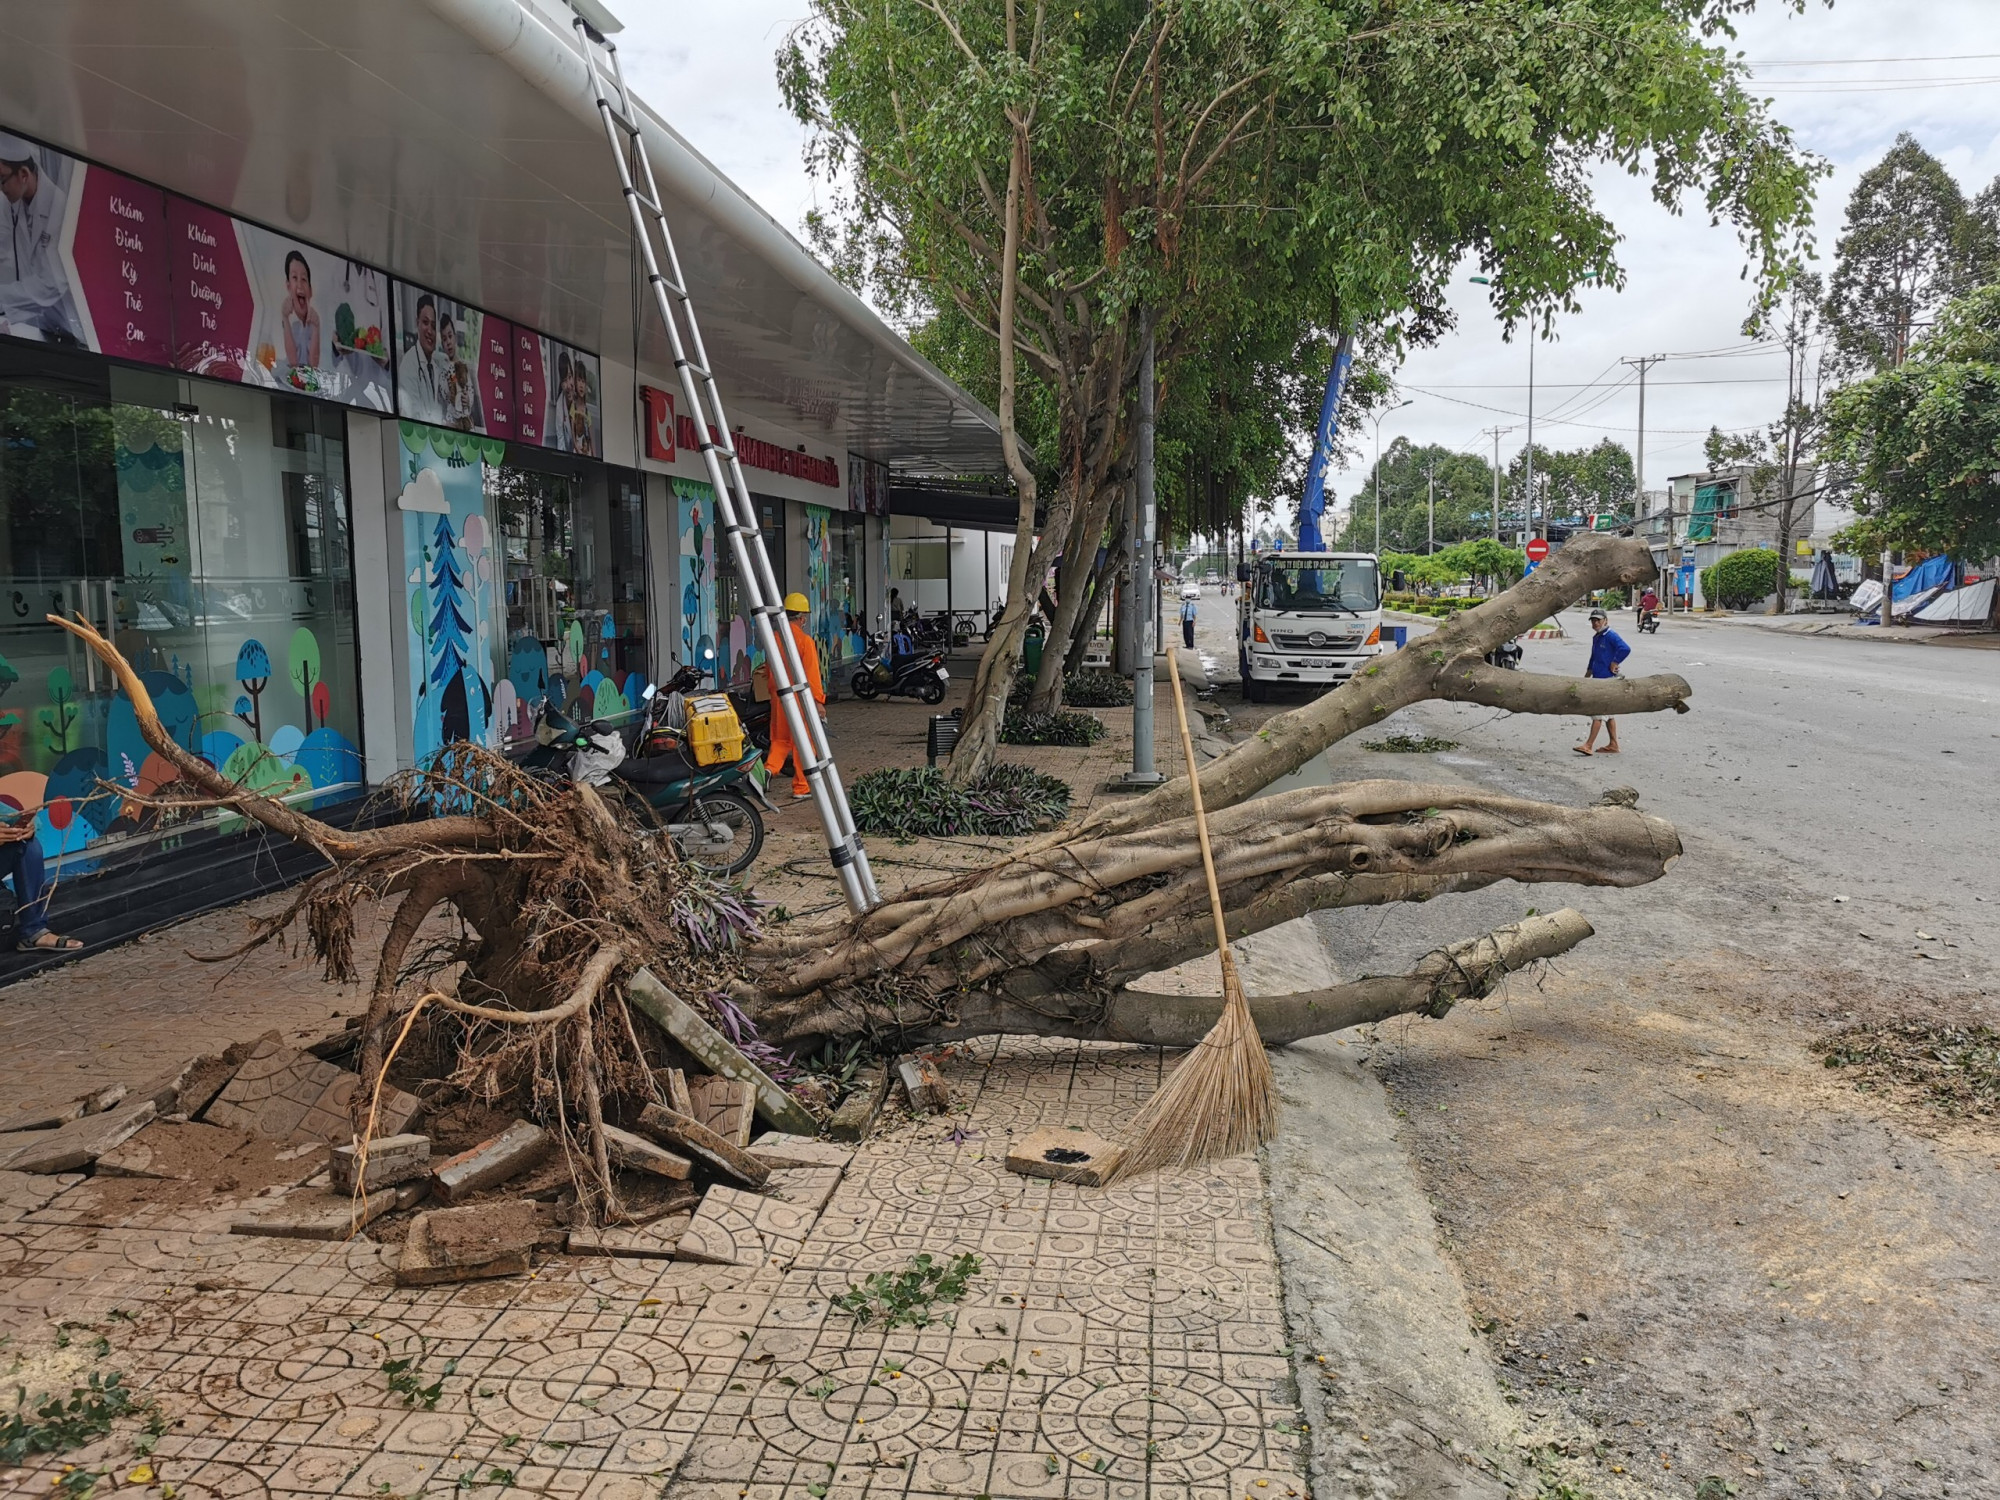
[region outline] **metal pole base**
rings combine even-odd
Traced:
[[[1138,771],[1134,770],[1107,781],[1105,789],[1109,792],[1132,792],[1147,791],[1166,783],[1167,777],[1158,771]]]

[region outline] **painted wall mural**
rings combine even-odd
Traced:
[[[677,478],[672,481],[676,504],[676,533],[679,551],[677,580],[680,592],[680,626],[677,658],[683,664],[698,664],[716,648],[716,539],[713,489],[705,483]]]
[[[493,666],[502,618],[496,624],[492,534],[485,507],[483,465],[500,463],[505,445],[494,439],[406,421],[401,423],[405,483],[398,500],[403,522],[411,702],[416,760],[425,764],[442,746],[462,739],[497,745],[515,705],[497,703]]]

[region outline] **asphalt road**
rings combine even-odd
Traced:
[[[1658,882],[1631,890],[1506,884],[1421,905],[1322,914],[1315,920],[1344,975],[1401,971],[1430,948],[1560,904],[1583,911],[1597,935],[1565,959],[1437,1022],[1406,1019],[1344,1035],[1391,1091],[1401,1141],[1422,1182],[1510,1401],[1591,1434],[1604,1494],[1627,1482],[1682,1496],[1713,1473],[1747,1494],[1929,1495],[2000,1494],[2000,1127],[1858,1088],[1853,1073],[1825,1068],[1814,1046],[1845,1025],[1902,1018],[1999,1026],[2000,894],[1992,851],[2000,828],[2000,652],[1796,636],[1744,623],[1674,621],[1633,642],[1627,673],[1678,672],[1693,684],[1692,712],[1628,718],[1619,756],[1578,757],[1583,722],[1426,703],[1326,752],[1299,779],[1349,780],[1375,776],[1468,783],[1576,807],[1619,785],[1679,829],[1686,853]],[[1226,677],[1234,666],[1227,600],[1205,601],[1199,643]],[[1399,732],[1445,736],[1460,748],[1428,756],[1372,752],[1361,741]],[[1526,670],[1580,673],[1586,643],[1527,643]],[[1245,732],[1269,715],[1225,687],[1218,696]]]

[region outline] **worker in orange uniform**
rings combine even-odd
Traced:
[[[784,603],[789,628],[813,703],[824,720],[825,690],[817,646],[802,624],[810,606],[805,594],[795,591],[786,596]],[[802,761],[793,742],[789,720],[781,705],[775,704],[771,724],[771,745],[766,764],[768,776],[776,778],[790,757],[793,768],[793,794],[796,799],[810,795],[811,788],[803,770]]]

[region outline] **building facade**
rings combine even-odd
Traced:
[[[0,9],[0,172],[10,233],[0,263],[0,800],[35,819],[42,848],[75,872],[151,850],[215,823],[160,806],[174,770],[143,743],[124,693],[47,615],[81,613],[119,643],[180,743],[248,786],[322,808],[349,801],[456,740],[518,747],[543,700],[599,719],[636,713],[646,687],[712,651],[722,676],[741,681],[757,661],[740,580],[657,317],[639,292],[629,224],[566,11],[535,0],[365,0],[333,9],[285,0],[163,0],[125,13],[127,46],[99,56],[62,6]],[[987,474],[1001,468],[993,417],[924,361],[653,114],[643,122],[775,571],[805,596],[830,677],[887,620],[890,473]]]

